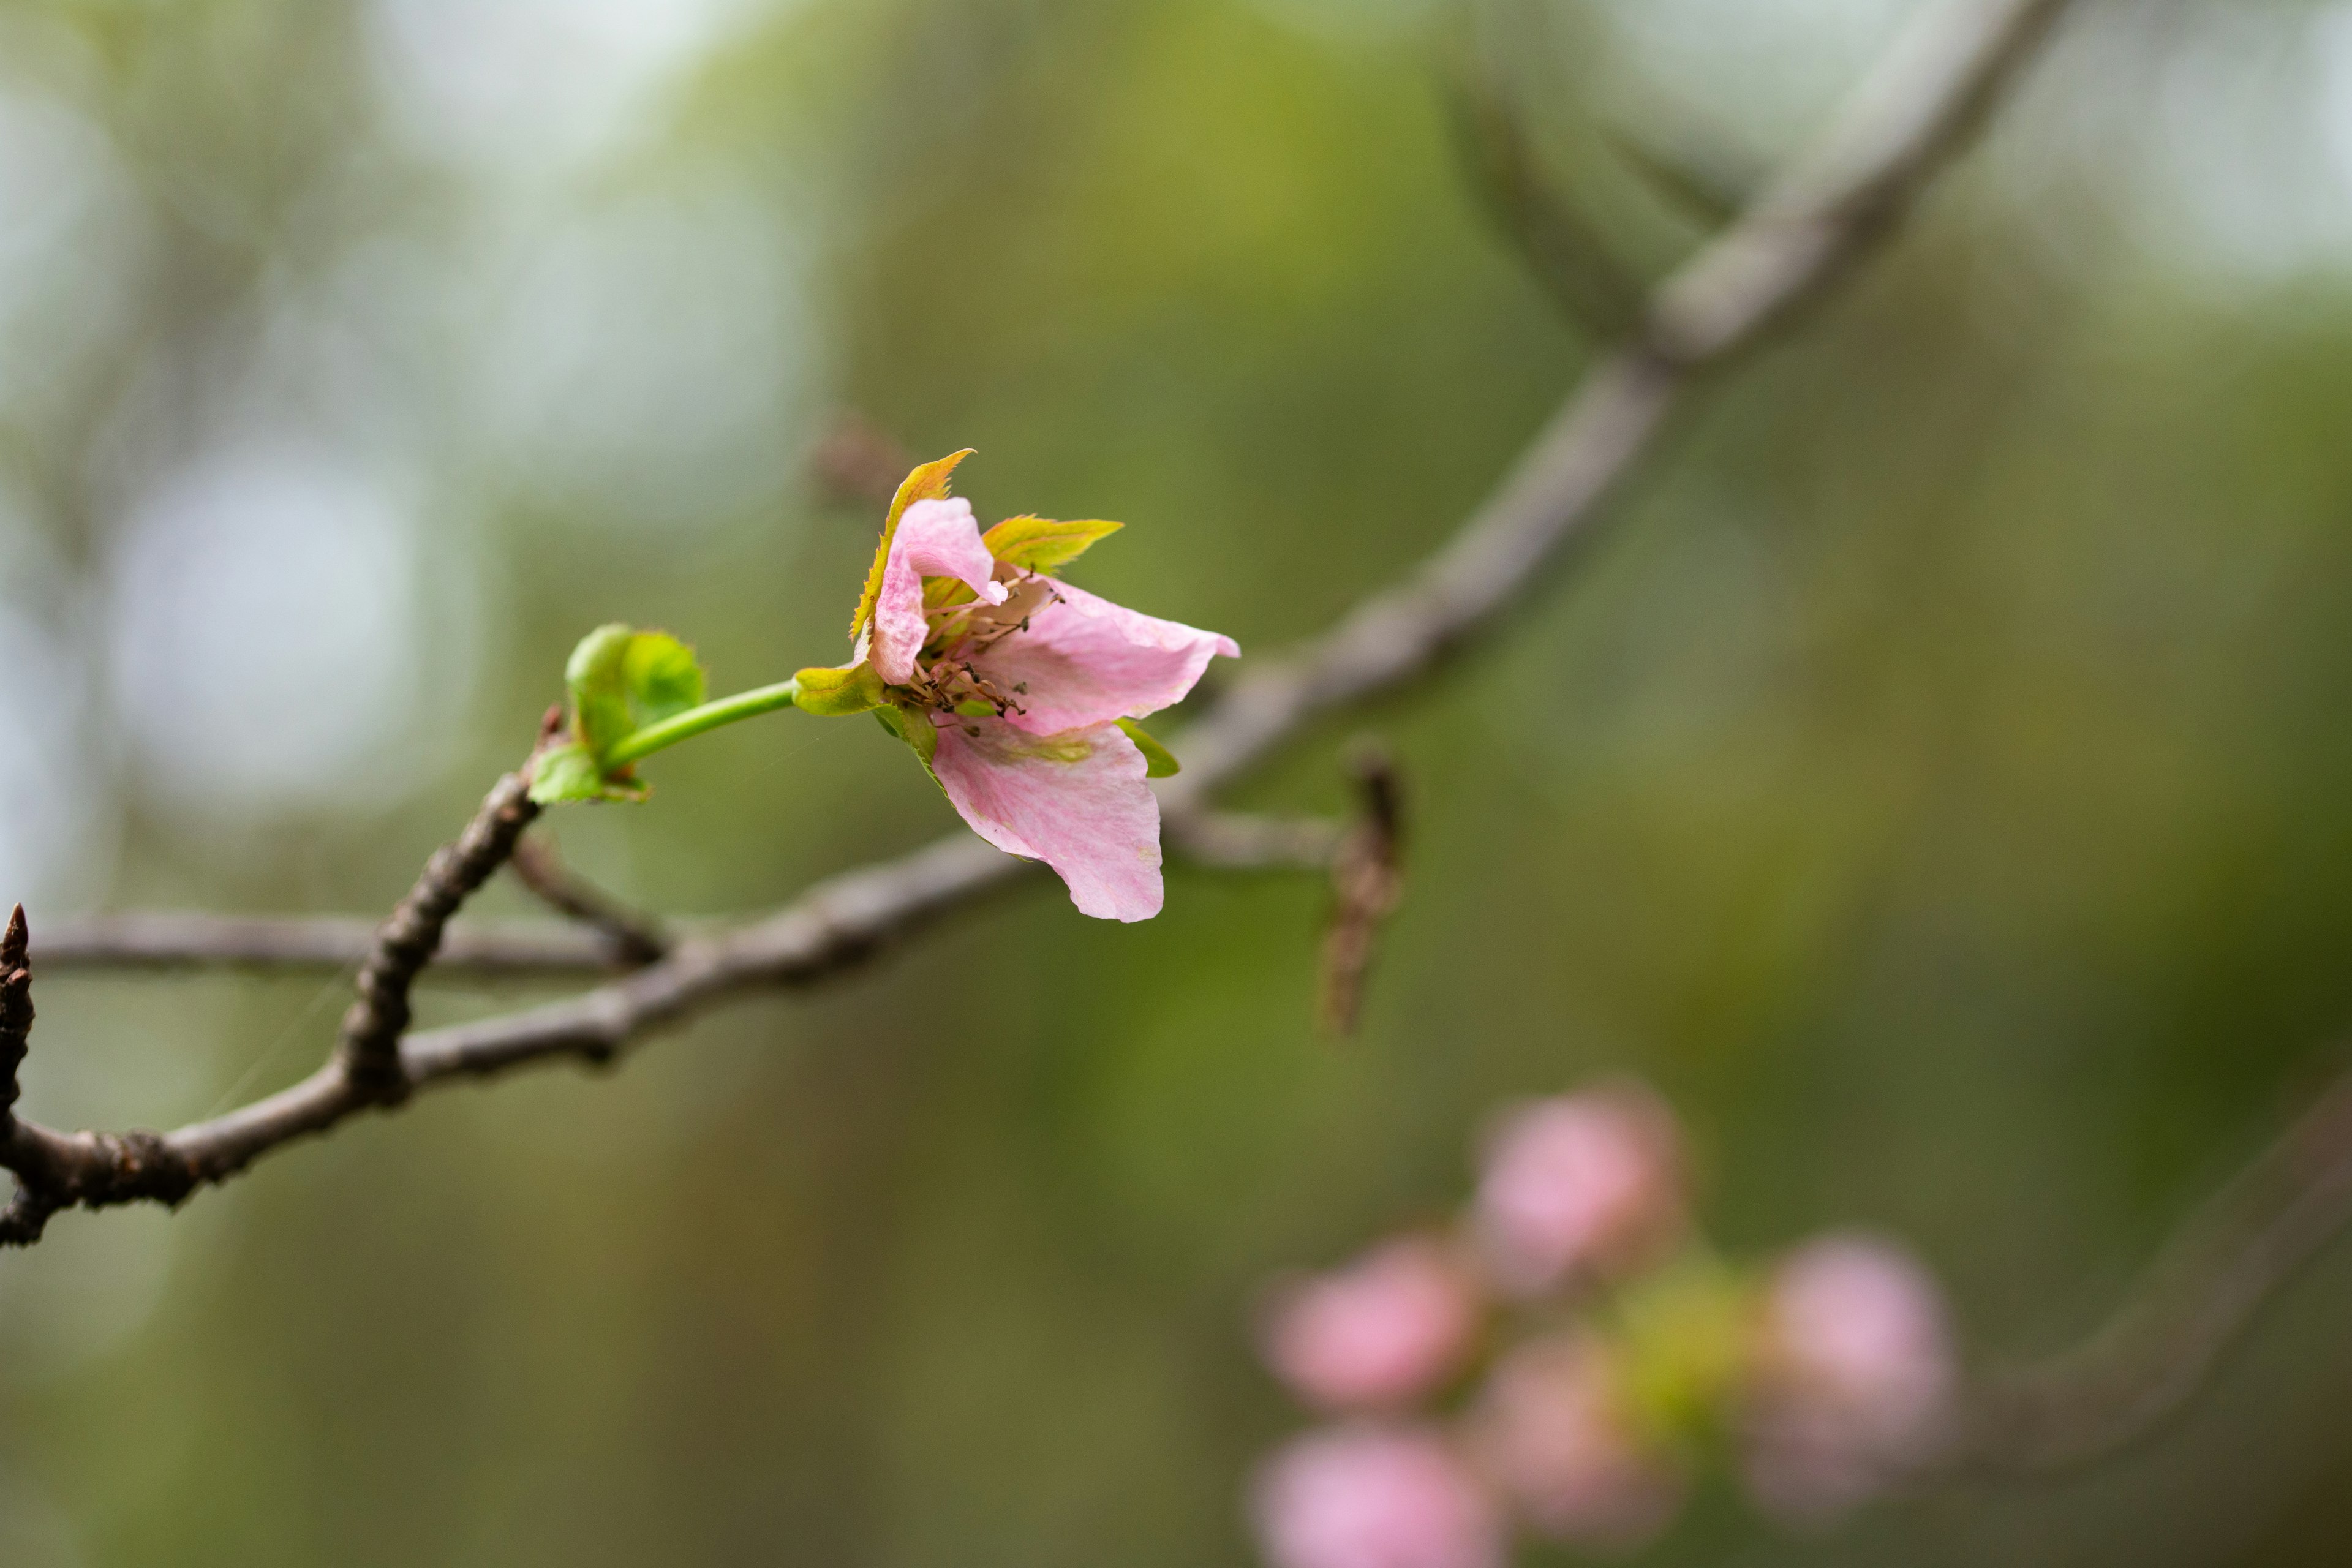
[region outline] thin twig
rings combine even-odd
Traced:
[[[26,915],[21,903],[16,904],[0,937],[0,1120],[11,1115],[20,1092],[18,1074],[26,1055],[35,1012],[31,995],[31,976]]]
[[[415,884],[382,926],[356,981],[357,994],[341,1025],[336,1058],[340,1071],[365,1094],[390,1101],[405,1094],[408,1087],[400,1065],[399,1044],[411,1021],[410,994],[416,976],[432,960],[451,915],[511,856],[520,836],[541,809],[530,797],[528,768],[501,777],[458,839],[434,853]]]
[[[0,1143],[14,1142],[14,1107],[20,1095],[19,1072],[28,1053],[30,1030],[35,1018],[27,944],[27,921],[22,903],[17,903],[0,936]],[[11,1202],[0,1214],[0,1245],[24,1244],[37,1238],[52,1209],[32,1185],[18,1176]]]
[[[1638,317],[1643,300],[1639,279],[1616,257],[1601,229],[1569,201],[1549,173],[1517,106],[1475,65],[1465,65],[1449,86],[1452,120],[1470,184],[1486,207],[1498,232],[1511,242],[1530,275],[1579,327],[1608,338],[1619,335]]]
[[[358,917],[249,917],[186,912],[149,911],[67,918],[48,922],[32,938],[31,957],[45,973],[87,969],[228,970],[341,972],[362,962],[373,946],[378,922]],[[636,965],[605,933],[552,921],[452,921],[425,978],[590,974],[625,970]]]
[[[627,967],[641,967],[665,956],[672,942],[656,919],[635,909],[571,871],[543,833],[525,837],[513,848],[509,868],[519,880],[551,910],[599,933]]]
[[[1261,662],[1178,740],[1186,772],[1161,786],[1169,813],[1191,813],[1325,711],[1408,683],[1529,595],[1546,567],[1585,536],[1690,390],[1827,287],[1877,239],[1981,115],[2066,0],[1969,0],[1914,37],[1819,151],[1782,179],[1752,211],[1664,283],[1628,342],[1598,363],[1463,531],[1399,587],[1371,598],[1290,658]],[[88,1183],[57,1188],[89,1205],[184,1196],[194,1183],[216,1182],[272,1150],[383,1101],[376,1096],[545,1061],[610,1057],[655,1029],[732,993],[832,977],[944,912],[1034,871],[961,834],[909,856],[824,883],[785,910],[741,927],[684,939],[661,961],[570,1000],[400,1039],[383,1002],[359,1004],[345,1034],[380,1076],[363,1086],[334,1062],[290,1089],[120,1153],[19,1122],[0,1163],[34,1181],[61,1159]],[[373,966],[377,989],[404,1001],[415,942],[402,932],[398,960]],[[187,1184],[138,1173],[160,1163]],[[497,857],[484,853],[468,861],[485,877]]]

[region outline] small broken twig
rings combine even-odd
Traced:
[[[1404,816],[1402,787],[1393,761],[1385,748],[1370,741],[1359,744],[1351,763],[1361,805],[1330,863],[1334,902],[1322,950],[1319,1018],[1324,1030],[1338,1036],[1352,1035],[1360,1014],[1362,995],[1381,925],[1401,902]]]

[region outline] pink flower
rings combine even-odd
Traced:
[[[1674,1457],[1644,1440],[1628,1415],[1606,1348],[1587,1331],[1569,1331],[1521,1344],[1496,1363],[1471,1417],[1479,1461],[1533,1529],[1552,1538],[1600,1548],[1629,1549],[1656,1535],[1679,1507],[1687,1481]]]
[[[1400,1404],[1431,1391],[1461,1363],[1476,1326],[1479,1303],[1443,1242],[1417,1236],[1388,1242],[1343,1269],[1298,1281],[1278,1291],[1266,1318],[1263,1349],[1269,1366],[1307,1402],[1336,1409]]]
[[[1266,1462],[1255,1480],[1253,1514],[1265,1554],[1275,1568],[1501,1568],[1504,1539],[1493,1505],[1444,1439],[1427,1429],[1356,1426],[1318,1431],[1293,1440]]]
[[[1654,1261],[1681,1237],[1685,1222],[1681,1144],[1671,1111],[1643,1089],[1618,1086],[1532,1102],[1507,1114],[1487,1142],[1472,1222],[1497,1285],[1514,1294],[1535,1295],[1578,1275],[1622,1274]]]
[[[801,672],[802,706],[828,714],[876,709],[919,752],[955,808],[976,833],[1003,851],[1047,863],[1065,881],[1082,913],[1130,921],[1156,915],[1162,904],[1158,799],[1146,784],[1155,756],[1174,766],[1154,742],[1149,755],[1130,721],[1181,700],[1216,655],[1239,656],[1232,638],[1133,612],[1058,581],[1051,573],[1118,524],[1013,518],[982,535],[968,501],[946,497],[947,479],[961,454],[917,468],[899,491],[852,632],[857,642],[851,665]]]
[[[1942,1297],[1931,1277],[1901,1247],[1865,1237],[1842,1236],[1816,1240],[1782,1261],[1767,1289],[1744,1427],[1747,1479],[1759,1503],[1797,1520],[1828,1516],[1853,1507],[1931,1454],[1947,1428],[1958,1372]]]

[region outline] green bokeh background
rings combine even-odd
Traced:
[[[2095,6],[1885,263],[1681,426],[1574,572],[1436,681],[1305,736],[1240,804],[1333,809],[1359,729],[1395,748],[1417,806],[1408,894],[1371,984],[1360,1037],[1319,1038],[1310,1024],[1324,892],[1312,880],[1174,869],[1160,920],[1132,929],[1087,921],[1040,882],[925,935],[822,992],[752,999],[694,1023],[611,1075],[541,1075],[371,1119],[167,1216],[63,1217],[28,1256],[0,1258],[0,1560],[12,1567],[815,1563],[1121,1568],[1250,1562],[1238,1499],[1252,1459],[1297,1420],[1249,1353],[1253,1294],[1270,1273],[1336,1258],[1457,1200],[1467,1145],[1496,1102],[1614,1072],[1647,1078],[1686,1118],[1716,1237],[1743,1254],[1864,1223],[1910,1237],[1949,1283],[1974,1350],[2021,1355],[2095,1321],[2179,1215],[2334,1066],[2352,1004],[2352,45],[2338,12],[2284,3]],[[20,615],[97,674],[76,702],[87,741],[71,788],[96,847],[24,889],[42,915],[76,907],[380,910],[527,742],[567,649],[609,618],[665,625],[701,647],[721,691],[834,658],[876,520],[807,479],[807,454],[848,407],[920,454],[978,447],[960,486],[985,514],[1125,519],[1075,574],[1116,599],[1233,635],[1257,654],[1307,634],[1446,535],[1573,381],[1590,351],[1481,211],[1452,140],[1444,82],[1470,58],[1634,270],[1656,269],[1697,234],[1612,152],[1612,130],[1760,168],[1807,130],[1912,6],[1676,1],[1700,21],[1643,53],[1639,6],[1483,4],[1463,12],[1365,0],[812,0],[732,12],[633,110],[627,135],[549,167],[423,150],[387,105],[385,23],[399,7],[311,0],[0,4],[0,89],[69,106],[117,159],[139,216],[103,333],[42,361],[44,322],[112,276],[103,235],[74,253],[12,339],[31,386],[0,378],[1,540]],[[103,676],[124,500],[232,404],[299,424],[309,402],[263,381],[237,345],[332,334],[289,302],[325,293],[395,370],[380,409],[414,471],[425,620],[399,668],[433,665],[433,643],[467,650],[350,794],[246,808],[190,794]],[[1790,1539],[1712,1489],[1644,1561],[1664,1563],[2327,1564],[2352,1521],[2352,1257],[2331,1253],[2264,1321],[2187,1419],[2097,1471],[2021,1490],[1969,1488]],[[688,441],[645,478],[520,455],[464,390],[488,369],[456,307],[482,236],[560,230],[583,213],[691,214],[716,190],[755,281],[724,296],[798,323],[762,424],[706,463]],[[780,902],[812,879],[927,841],[954,825],[904,751],[865,724],[763,719],[660,759],[650,805],[568,812],[554,826],[566,853],[645,904],[677,913]],[[324,1048],[340,995],[314,979],[47,979],[25,1107],[66,1123],[166,1126],[287,1079]],[[694,266],[646,283],[653,328],[589,311],[565,330],[658,332]],[[541,994],[436,988],[428,1022]],[[625,352],[588,360],[582,399],[626,394]],[[562,8],[478,7],[527,44]]]

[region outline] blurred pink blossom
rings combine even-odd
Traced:
[[[1627,1273],[1654,1260],[1681,1237],[1686,1221],[1680,1138],[1671,1111],[1650,1092],[1634,1086],[1614,1086],[1524,1104],[1507,1114],[1488,1139],[1474,1212],[1475,1229],[1497,1285],[1513,1294],[1534,1295],[1577,1275]]]
[[[1685,1476],[1673,1457],[1644,1442],[1624,1411],[1607,1351],[1589,1331],[1569,1331],[1521,1344],[1496,1363],[1471,1418],[1478,1460],[1533,1530],[1557,1539],[1603,1548],[1631,1548],[1655,1535],[1671,1519],[1685,1494]]]
[[[1850,1509],[1892,1480],[1901,1469],[1929,1456],[1947,1427],[1958,1373],[1943,1299],[1934,1280],[1907,1252],[1891,1242],[1851,1235],[1828,1237],[1801,1247],[1780,1264],[1768,1289],[1759,1331],[1758,1359],[1743,1426],[1748,1482],[1760,1504],[1792,1520],[1818,1519]]]
[[[1505,1541],[1496,1513],[1482,1488],[1440,1436],[1425,1428],[1361,1425],[1319,1430],[1295,1439],[1269,1459],[1257,1476],[1253,1511],[1265,1553],[1275,1568],[1501,1568]]]
[[[1301,1280],[1277,1290],[1264,1324],[1263,1351],[1269,1367],[1306,1402],[1331,1410],[1406,1402],[1432,1390],[1460,1365],[1477,1326],[1480,1306],[1466,1278],[1443,1242],[1430,1237],[1411,1237],[1387,1242],[1343,1268]]]

